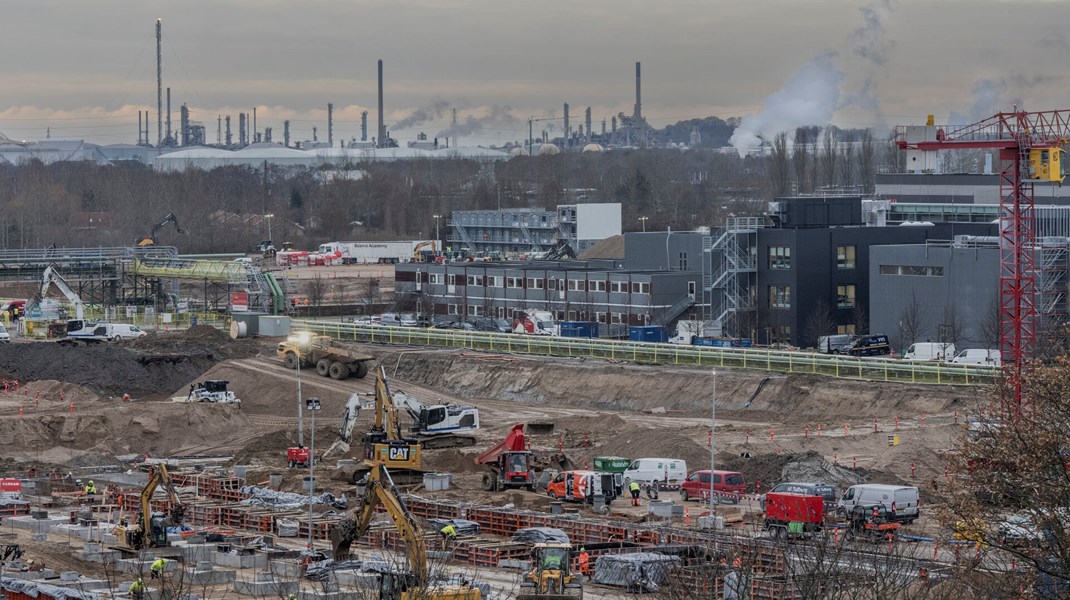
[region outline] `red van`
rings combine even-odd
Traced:
[[[743,475],[739,472],[716,470],[712,473],[714,491],[722,502],[738,503],[745,492],[746,487]],[[687,479],[681,485],[680,496],[683,501],[691,499],[709,499],[711,476],[711,470],[698,470],[691,473]]]

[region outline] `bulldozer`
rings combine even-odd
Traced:
[[[533,564],[531,570],[523,576],[517,600],[583,600],[583,584],[582,575],[575,574],[571,567],[571,548],[570,544],[552,543],[534,544],[531,554]]]

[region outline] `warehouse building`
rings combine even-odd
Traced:
[[[554,249],[559,243],[567,242],[574,252],[579,253],[602,239],[621,234],[621,203],[587,203],[560,205],[554,210],[535,208],[518,208],[495,210],[454,211],[450,217],[448,245],[455,249],[465,249],[474,255],[525,255],[538,257]]]

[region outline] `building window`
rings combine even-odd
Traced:
[[[448,306],[447,313],[450,315],[456,315],[460,314],[459,307],[459,305],[455,304],[449,304]]]
[[[837,308],[853,308],[855,305],[855,285],[842,285],[837,287]]]
[[[771,328],[771,334],[772,342],[788,342],[791,337],[791,327],[787,325],[782,325],[780,326],[775,326]]]
[[[503,280],[502,276],[487,276],[487,287],[498,288],[504,287],[502,286]]]
[[[771,246],[769,249],[769,268],[772,270],[787,270],[791,268],[791,248],[782,246]]]
[[[556,290],[557,288],[557,280],[552,278],[548,278],[546,281],[546,289],[551,290]]]
[[[619,324],[622,322],[622,318],[623,314],[614,312],[615,313],[611,313],[611,317],[613,325],[614,324]]]
[[[773,285],[768,288],[769,294],[769,308],[791,308],[791,286],[783,286]]]
[[[448,285],[452,287],[456,285],[456,275],[454,274],[449,274],[447,277],[448,281]]]
[[[844,335],[852,335],[856,333],[856,328],[854,324],[848,324],[844,325],[837,325],[837,334]]]
[[[523,278],[519,277],[507,277],[507,288],[523,288]]]
[[[428,283],[431,284],[444,284],[444,274],[438,273],[429,273],[428,278],[429,276]]]
[[[572,310],[568,311],[568,320],[572,321],[576,321],[577,315],[576,311]]]
[[[568,291],[585,291],[585,281],[576,279],[568,279]]]
[[[602,312],[596,312],[595,315],[596,321],[603,324],[607,322],[606,319],[606,313]]]
[[[919,266],[897,265],[881,265],[879,271],[881,275],[918,276],[927,276],[940,277],[944,276],[944,267],[940,266]]]
[[[855,269],[856,246],[852,245],[846,246],[837,246],[837,269]]]
[[[468,316],[482,316],[484,313],[483,307],[478,305],[468,305]]]
[[[505,307],[500,306],[498,307],[497,308],[497,317],[500,318],[505,318],[506,311]]]
[[[528,289],[543,289],[544,285],[544,280],[541,278],[528,278],[528,283],[527,285]]]
[[[686,271],[688,267],[688,257],[686,252],[679,252],[679,270]]]
[[[606,281],[589,281],[588,285],[589,291],[600,292],[606,292]]]
[[[484,280],[483,276],[479,275],[467,275],[467,286],[477,286],[482,287],[484,284]]]
[[[628,282],[624,281],[610,281],[610,291],[616,293],[628,293]]]
[[[632,282],[632,293],[637,294],[650,294],[650,284],[647,282]]]

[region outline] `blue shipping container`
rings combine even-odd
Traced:
[[[668,340],[668,333],[666,328],[661,326],[634,326],[629,328],[629,339],[632,341],[658,343],[666,343]]]
[[[586,338],[597,338],[599,331],[598,322],[582,322],[564,321],[560,323],[561,337]]]

